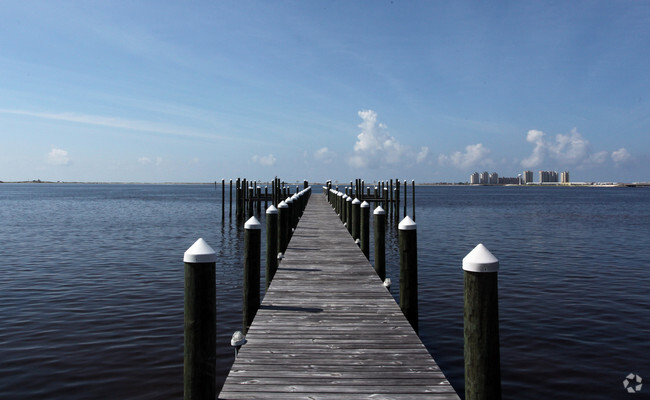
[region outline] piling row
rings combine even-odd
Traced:
[[[268,288],[277,270],[279,262],[297,225],[311,193],[312,188],[308,187],[294,194],[279,203],[277,208],[272,205],[266,210],[267,220],[266,235],[266,279],[265,286]],[[251,324],[260,305],[260,262],[261,232],[262,226],[256,217],[252,216],[244,225],[244,252],[243,311],[242,309],[243,319],[242,329],[245,336]]]
[[[328,201],[332,202],[329,194],[332,189],[336,193],[341,193],[352,200],[357,199],[361,202],[365,201],[376,206],[381,205],[385,211],[387,219],[392,222],[397,227],[402,217],[408,216],[408,185],[405,179],[402,184],[399,179],[391,179],[384,181],[379,181],[371,187],[366,185],[365,181],[361,179],[357,179],[354,181],[350,181],[349,186],[340,187],[339,185],[334,186],[331,181],[327,181],[323,189],[328,196]],[[410,215],[411,219],[415,221],[415,181],[411,180],[411,204],[412,214]]]
[[[233,189],[233,179],[229,180],[229,217],[233,215],[233,203],[235,207],[235,215],[238,222],[242,223],[254,215],[260,216],[262,212],[262,208],[267,210],[269,203],[277,208],[280,202],[284,201],[294,195],[301,191],[300,186],[296,185],[295,190],[285,182],[276,176],[270,184],[271,188],[269,190],[269,185],[265,185],[263,191],[256,181],[249,182],[246,178],[237,178],[234,184],[234,190]],[[221,184],[222,195],[221,200],[222,208],[221,210],[222,218],[225,218],[226,204],[226,184],[225,179],[222,179]],[[304,180],[302,186],[303,190],[309,188],[309,182]],[[215,182],[215,190],[217,187],[217,182]],[[234,200],[233,199],[233,191],[234,191]]]
[[[498,299],[498,277],[499,261],[480,243],[461,261],[464,274],[464,331],[465,399],[501,399]],[[200,238],[184,255],[185,269],[185,319],[184,394],[186,399],[214,398],[216,306],[215,270],[216,252]],[[311,187],[297,188],[295,195],[286,187],[276,186],[277,180],[273,183],[272,202],[276,202],[276,194],[288,196],[267,208],[266,287],[270,284],[311,194]],[[365,256],[369,257],[369,203],[379,198],[371,198],[369,187],[364,196],[364,183],[358,179],[356,186],[351,182],[345,192],[332,189],[330,181],[324,188],[325,196]],[[417,226],[412,217],[406,216],[398,223],[400,274],[399,307],[416,333],[419,329],[418,315]],[[245,222],[244,269],[243,333],[247,332],[260,306],[260,261],[261,225],[255,216]],[[373,211],[375,271],[380,278],[386,281],[385,250],[386,223],[391,217],[379,204]],[[251,198],[261,194],[261,189],[245,190],[247,181],[238,179],[235,186],[238,193],[249,193],[249,199],[237,196],[237,210],[243,212],[248,200],[248,211],[252,214]],[[399,214],[399,186],[404,188],[404,211],[406,215],[407,182],[396,181],[395,202],[383,202]],[[231,343],[237,349],[247,341],[241,332],[236,332]],[[221,189],[225,191],[225,179]],[[222,204],[226,197],[222,192]]]

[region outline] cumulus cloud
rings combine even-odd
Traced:
[[[62,149],[57,148],[52,145],[51,151],[48,153],[47,158],[48,163],[52,165],[62,166],[66,166],[70,165],[71,161],[67,151]]]
[[[381,165],[395,165],[401,162],[406,158],[416,159],[416,161],[423,162],[426,158],[428,154],[428,148],[424,147],[416,151],[399,143],[393,136],[389,135],[388,130],[386,125],[378,122],[377,113],[372,110],[362,110],[357,113],[363,122],[357,126],[362,129],[354,146],[354,152],[349,160],[349,164],[354,167],[377,167]]]
[[[429,152],[429,148],[425,146],[426,147],[422,147],[416,156],[416,163],[418,163],[419,164],[425,162],[428,157]]]
[[[621,148],[617,150],[612,152],[611,157],[615,164],[619,165],[627,162],[630,161],[631,157],[630,153],[624,148]]]
[[[527,134],[527,141],[535,146],[530,156],[521,161],[521,165],[525,168],[530,168],[537,167],[543,164],[547,159],[556,164],[571,165],[580,167],[585,165],[602,164],[606,163],[610,157],[616,166],[627,163],[631,158],[630,154],[624,147],[612,152],[604,151],[592,152],[589,141],[585,139],[574,127],[569,134],[557,134],[553,140],[546,139],[545,133],[538,130],[530,130]]]
[[[477,144],[466,146],[464,153],[458,151],[448,155],[441,154],[438,158],[439,163],[442,165],[450,165],[462,169],[466,169],[481,164],[491,164],[494,162],[486,156],[492,151],[485,147],[480,143]]]
[[[255,155],[252,157],[252,161],[261,165],[266,166],[274,166],[277,160],[272,154],[270,154],[266,156],[261,156]]]
[[[530,168],[540,166],[547,158],[565,165],[580,165],[586,162],[597,163],[597,164],[605,162],[606,158],[606,152],[591,153],[589,142],[574,127],[569,134],[557,134],[554,140],[547,140],[544,132],[536,130],[530,130],[527,135],[527,141],[534,144],[535,146],[531,155],[523,160],[520,164],[525,168]]]
[[[138,158],[138,163],[139,163],[143,165],[148,165],[155,164],[156,166],[160,166],[163,162],[163,158],[161,157],[156,157],[155,160],[148,157],[142,157]]]
[[[319,149],[314,153],[314,158],[317,160],[322,162],[326,164],[330,163],[333,161],[336,154],[332,151],[329,150],[328,147],[323,147]]]

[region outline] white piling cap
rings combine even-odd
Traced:
[[[278,205],[278,209],[282,208],[285,209],[283,208],[287,208],[289,207],[285,201],[281,201]]]
[[[403,218],[401,222],[399,223],[398,228],[400,230],[415,230],[417,229],[417,225],[407,214],[407,216]]]
[[[498,272],[499,266],[499,260],[482,244],[478,244],[474,249],[463,258],[462,265],[463,270],[473,272]]]
[[[370,205],[369,204],[367,201],[363,201],[360,206],[362,208],[369,208]]]
[[[271,205],[271,206],[267,208],[266,213],[267,214],[278,214],[278,209],[273,205]]]
[[[214,250],[200,237],[184,254],[184,263],[207,263],[216,262],[216,254]]]
[[[293,200],[290,196],[289,198],[285,199],[285,203],[288,204],[286,205],[293,204]]]
[[[354,205],[362,203],[361,202],[358,198],[354,198],[356,199],[352,200],[352,204]]]
[[[343,199],[347,199],[349,196],[346,194],[342,194]]]
[[[381,206],[377,206],[373,212],[374,215],[385,215],[385,211]]]
[[[352,199],[349,195],[346,200],[347,201],[352,202]]]
[[[244,227],[245,229],[254,230],[261,230],[261,225],[258,219],[254,216],[253,216],[248,220],[246,221]]]

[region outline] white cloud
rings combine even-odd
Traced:
[[[590,155],[589,160],[591,162],[597,164],[601,164],[607,161],[609,154],[607,151],[601,151]]]
[[[71,160],[70,159],[67,151],[52,146],[51,150],[47,156],[47,160],[49,164],[60,166],[67,166],[71,164]]]
[[[198,131],[185,127],[147,121],[131,120],[115,117],[82,114],[67,112],[58,113],[42,112],[37,112],[21,110],[0,109],[0,114],[7,114],[20,115],[51,120],[78,123],[104,127],[122,129],[159,134],[210,139],[232,139],[210,133]]]
[[[535,130],[530,130],[527,135],[527,141],[536,144],[532,154],[528,157],[521,161],[521,165],[525,168],[531,168],[540,165],[544,159],[544,155],[545,143],[543,138],[545,134],[541,131]]]
[[[627,162],[631,157],[628,151],[624,148],[612,152],[611,154],[607,151],[601,151],[592,153],[590,143],[574,127],[569,134],[557,134],[554,141],[545,139],[545,133],[537,130],[530,130],[527,135],[527,141],[536,145],[535,146],[530,156],[521,161],[521,165],[525,168],[537,167],[543,164],[547,159],[551,160],[555,164],[582,167],[586,165],[601,164],[606,163],[609,158],[617,165]]]
[[[427,159],[429,152],[429,148],[425,146],[426,147],[422,147],[416,156],[416,163],[421,164],[419,163],[423,163]]]
[[[255,155],[252,157],[252,161],[261,165],[266,166],[274,166],[277,160],[272,154],[270,154],[266,156],[261,156]]]
[[[357,126],[363,131],[357,136],[358,139],[354,146],[354,153],[349,160],[350,165],[354,167],[376,167],[383,164],[392,165],[399,163],[403,155],[407,152],[407,148],[399,143],[396,139],[388,134],[386,125],[377,122],[377,113],[372,110],[363,110],[358,112],[359,117],[364,121]]]
[[[314,153],[314,158],[319,161],[321,161],[326,164],[331,163],[334,159],[336,155],[337,154],[329,150],[328,147],[324,147],[319,149]]]
[[[485,157],[492,151],[485,147],[480,143],[472,145],[465,146],[465,152],[463,153],[457,151],[450,155],[445,155],[443,154],[438,157],[438,160],[441,165],[450,165],[462,169],[466,169],[478,165],[482,165],[493,164],[492,160]]]
[[[625,148],[621,148],[617,150],[613,152],[612,151],[611,157],[615,164],[619,165],[627,162],[631,159],[631,155]]]
[[[162,157],[158,157],[154,160],[148,157],[141,157],[137,160],[140,164],[145,165],[155,164],[156,166],[160,166],[163,162],[164,161]]]

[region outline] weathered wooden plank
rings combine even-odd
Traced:
[[[248,343],[241,350],[219,395],[219,399],[370,399],[459,399],[456,394],[365,257],[324,199],[315,195],[309,203],[247,335]]]

